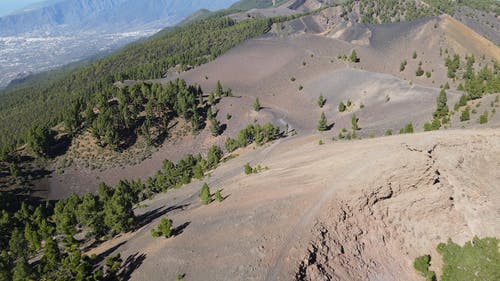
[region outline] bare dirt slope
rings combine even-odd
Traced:
[[[51,199],[66,197],[72,192],[81,193],[94,190],[101,180],[113,185],[121,179],[144,179],[159,170],[165,159],[176,160],[190,153],[206,152],[212,144],[222,145],[227,137],[234,136],[246,125],[255,121],[261,123],[270,121],[281,126],[288,124],[302,134],[314,133],[321,113],[325,113],[332,128],[330,138],[338,135],[343,129],[350,130],[353,113],[358,117],[361,130],[356,133],[363,138],[383,135],[388,129],[395,133],[411,121],[416,131],[422,131],[424,123],[432,119],[432,113],[435,109],[439,86],[448,82],[452,88],[448,93],[449,105],[451,109],[462,93],[454,91],[459,82],[448,79],[444,62],[446,53],[476,54],[478,64],[488,64],[492,57],[500,56],[499,48],[458,22],[446,17],[427,18],[412,22],[370,26],[353,23],[353,18],[339,7],[327,9],[318,14],[274,26],[270,34],[244,43],[211,62],[163,81],[179,77],[191,84],[200,84],[207,95],[214,90],[219,79],[225,87],[232,87],[235,97],[223,99],[217,107],[220,111],[217,119],[227,127],[221,137],[213,138],[207,130],[195,136],[187,135],[174,140],[169,140],[148,158],[138,164],[130,164],[102,170],[93,170],[75,164],[63,170],[61,174],[53,174],[43,181]],[[450,128],[477,127],[477,116],[472,116],[470,122],[460,122],[456,113]],[[348,57],[355,49],[360,59],[358,64],[337,57],[344,55]],[[478,115],[488,110],[491,97],[486,97],[477,109]],[[338,103],[351,100],[353,104],[345,113],[338,113]],[[493,115],[484,127],[497,127],[500,123],[500,115]],[[416,76],[415,72],[421,60],[423,70],[431,72],[431,77]],[[264,109],[257,113],[253,111],[252,104],[258,96]],[[322,94],[327,100],[323,108],[318,108],[317,99]],[[403,59],[409,62],[404,72],[399,70],[400,63]],[[415,50],[418,54],[417,60],[411,58]],[[484,49],[486,56],[484,60],[479,57]]]
[[[116,238],[95,249],[92,254],[120,252],[124,258],[131,257],[136,269],[131,275],[131,280],[170,280],[180,273],[185,273],[187,280],[326,280],[421,280],[412,268],[412,261],[417,256],[428,253],[438,256],[434,251],[436,244],[450,238],[462,243],[475,236],[496,236],[500,231],[499,207],[500,193],[497,187],[500,177],[500,132],[496,130],[463,130],[398,136],[349,142],[330,142],[323,135],[289,138],[254,150],[238,151],[239,157],[221,165],[211,176],[205,179],[214,191],[219,188],[227,198],[221,203],[214,202],[207,206],[201,205],[197,196],[202,182],[197,182],[147,201],[135,212],[153,220],[137,231]],[[181,230],[179,234],[169,239],[151,237],[150,229],[157,225],[161,216],[170,217]],[[268,166],[269,170],[248,176],[243,173],[243,165],[247,162]],[[326,141],[325,145],[319,146],[318,139]]]

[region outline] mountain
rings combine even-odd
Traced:
[[[204,0],[148,0],[144,1],[126,0],[90,0],[86,1],[64,0],[49,1],[27,7],[19,12],[0,18],[0,36],[14,36],[26,33],[46,32],[50,34],[59,33],[68,30],[76,31],[81,30],[99,30],[105,32],[112,32],[128,30],[137,30],[153,28],[160,28],[176,24],[191,13],[203,8],[209,8],[213,10],[223,9],[231,4],[236,0],[220,0],[216,1]]]
[[[237,0],[145,0],[141,1],[129,0],[52,0],[33,5],[12,14],[0,18],[0,87],[5,86],[14,79],[22,79],[32,73],[36,73],[80,60],[109,53],[131,42],[151,35],[166,27],[177,24],[184,18],[198,10],[206,8],[216,10],[228,7]]]

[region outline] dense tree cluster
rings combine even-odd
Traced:
[[[129,146],[139,135],[143,135],[150,144],[160,141],[167,135],[169,126],[174,118],[182,117],[192,125],[193,130],[199,130],[206,119],[208,105],[204,101],[202,89],[198,86],[188,86],[183,79],[168,82],[164,87],[158,83],[138,83],[129,87],[118,88],[114,90],[97,94],[92,101],[88,103],[85,113],[84,123],[103,146],[109,146],[116,149]]]
[[[223,156],[222,148],[213,145],[209,150],[206,157],[188,155],[176,163],[166,160],[161,170],[144,182],[138,181],[121,181],[113,188],[103,183],[99,185],[97,194],[73,195],[54,204],[46,204],[30,205],[23,203],[19,206],[15,205],[18,201],[4,193],[0,193],[0,250],[0,280],[112,280],[118,274],[117,265],[121,263],[119,257],[110,258],[109,263],[103,268],[98,267],[92,258],[82,254],[80,246],[91,239],[101,241],[117,234],[129,231],[136,227],[136,218],[133,211],[134,205],[158,193],[187,184],[194,178],[202,179],[206,171],[216,168]],[[260,145],[268,141],[278,138],[281,134],[278,127],[269,124],[261,125],[250,125],[238,134],[237,146],[245,146],[253,142]],[[161,222],[158,229],[153,234],[169,237],[171,221]],[[42,257],[40,262],[34,263],[29,260],[38,254]],[[76,239],[77,234],[84,234],[85,238]]]
[[[486,94],[491,94],[500,92],[500,64],[494,60],[493,66],[489,67],[485,65],[477,72],[471,71],[473,63],[473,58],[469,57],[467,64],[466,70],[464,76],[464,85],[462,88],[459,84],[459,90],[463,90],[467,93],[470,100],[478,99]]]
[[[448,78],[454,78],[456,77],[456,73],[460,66],[460,57],[458,54],[454,54],[452,59],[449,55],[445,60],[445,65],[448,69],[447,74]]]
[[[235,150],[240,147],[244,147],[250,144],[255,142],[257,145],[261,145],[265,143],[279,138],[282,134],[279,127],[275,126],[271,123],[264,124],[266,125],[252,124],[248,125],[246,128],[240,131],[236,139],[230,138],[226,139],[225,143],[225,147],[228,152],[231,152]]]
[[[0,222],[2,234],[0,238],[1,249],[0,256],[0,280],[116,280],[117,272],[105,267],[98,266],[94,258],[83,255],[72,235],[76,233],[77,227],[90,234],[94,230],[88,226],[96,227],[100,223],[99,227],[108,228],[102,218],[112,215],[108,213],[114,206],[105,211],[102,207],[94,209],[89,206],[89,197],[81,198],[72,195],[69,199],[60,201],[54,206],[49,204],[36,207],[22,203],[17,211],[12,211],[16,206],[6,206],[5,198],[0,198],[2,203],[1,218]],[[101,197],[93,197],[92,202],[97,206],[102,206]],[[88,213],[79,213],[75,207],[79,210],[86,210],[94,213],[90,218]],[[40,260],[36,262],[30,261],[35,255],[40,255]],[[120,267],[121,262],[115,260],[115,267]],[[109,200],[118,200],[117,196],[113,195]],[[114,193],[111,189],[110,194]]]
[[[412,0],[356,0],[358,1],[351,0],[347,2],[347,8],[352,9],[355,3],[359,2],[359,8],[363,23],[372,24],[386,23],[404,21],[410,21],[419,18],[438,14],[434,8],[423,5],[420,2]]]
[[[93,101],[96,93],[113,93],[113,83],[127,79],[148,79],[164,77],[168,69],[179,65],[182,70],[208,62],[246,39],[261,35],[269,30],[273,20],[263,19],[236,22],[226,17],[218,17],[162,31],[148,40],[130,45],[115,54],[90,64],[82,63],[78,65],[37,75],[23,83],[8,88],[0,93],[0,129],[3,133],[0,137],[0,147],[4,150],[13,150],[17,145],[25,144],[29,129],[42,126],[51,127],[64,119],[69,132],[73,132],[82,117],[78,113],[87,103]],[[114,111],[103,113],[115,115]],[[114,136],[107,136],[112,140]]]
[[[458,1],[450,0],[426,0],[427,4],[433,7],[438,11],[452,15],[454,15],[458,9],[462,6],[467,6],[475,9],[489,12],[493,12],[498,16],[500,13],[500,5],[498,1],[494,0],[462,0]]]

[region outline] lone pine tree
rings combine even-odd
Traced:
[[[205,183],[204,183],[201,189],[199,196],[202,203],[206,205],[210,203],[211,199],[210,191],[209,186]]]
[[[327,129],[327,119],[324,113],[324,111],[321,115],[320,120],[319,119],[317,127],[318,131],[326,131]]]

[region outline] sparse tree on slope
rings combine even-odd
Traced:
[[[357,63],[358,61],[359,63],[359,59],[355,50],[353,49],[351,53],[350,58],[351,62]]]
[[[318,97],[318,101],[317,102],[319,107],[322,108],[325,104],[326,100],[324,98],[322,94]]]
[[[259,112],[261,110],[261,106],[260,103],[259,98],[256,98],[255,103],[254,101],[253,107],[256,112]]]
[[[209,186],[205,183],[204,183],[201,189],[199,196],[202,203],[206,205],[210,203],[211,199],[210,191]]]
[[[317,126],[318,131],[326,131],[328,128],[327,120],[326,116],[323,111],[323,113],[321,115],[320,119]]]

